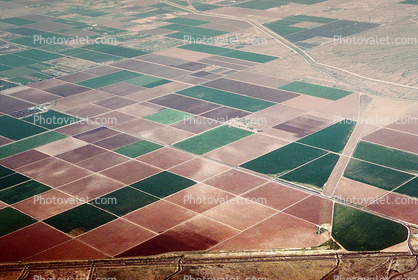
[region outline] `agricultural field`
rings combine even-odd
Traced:
[[[372,2],[368,17],[352,11],[343,1],[318,0],[158,1],[102,2],[68,1],[51,4],[0,0],[0,32],[0,249],[0,262],[60,261],[148,256],[169,253],[198,252],[266,252],[296,250],[298,255],[362,252],[409,254],[407,225],[411,228],[417,227],[418,215],[418,102],[410,98],[416,90],[415,84],[402,85],[379,77],[352,73],[344,68],[325,64],[312,53],[326,45],[337,35],[344,37],[369,35],[399,24],[405,30],[408,25],[392,12],[402,8],[410,16],[415,5],[409,0],[393,4]],[[403,88],[404,94],[393,100],[376,94],[383,86],[386,91],[398,92],[394,88]],[[400,63],[395,75],[411,75]],[[342,57],[357,49],[344,52],[339,49],[332,55]],[[370,67],[366,61],[352,59],[361,67]],[[391,57],[390,45],[381,57]],[[371,119],[385,122],[363,122]],[[382,11],[377,16],[373,9]]]

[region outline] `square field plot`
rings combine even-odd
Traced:
[[[280,89],[304,94],[314,96],[331,100],[337,100],[353,93],[353,92],[343,90],[335,88],[326,87],[302,82],[295,81],[289,84],[280,87]]]
[[[196,86],[191,88],[190,88],[176,92],[179,94],[212,102],[252,112],[254,112],[265,109],[276,104],[274,103],[237,94],[216,89],[206,87],[202,86]]]
[[[284,173],[294,169],[327,153],[326,151],[321,150],[296,143],[292,143],[248,162],[241,165],[241,167],[255,171],[264,174],[271,176],[279,176]]]
[[[161,198],[163,198],[177,192],[196,184],[194,181],[172,173],[165,171],[160,173],[146,179],[138,182],[131,186],[135,188],[151,194]]]
[[[66,211],[55,216],[48,218],[44,222],[60,230],[73,236],[77,236],[83,233],[102,225],[107,223],[117,218],[117,217],[94,206],[88,204],[84,204],[74,208]]]
[[[143,207],[147,205],[157,201],[159,199],[146,193],[134,189],[130,187],[126,187],[121,189],[120,189],[99,198],[97,198],[91,203],[94,205],[102,209],[110,212],[116,215],[121,216]]]
[[[27,226],[36,222],[36,220],[12,208],[8,207],[7,208],[1,209],[0,212],[0,236],[2,236],[22,228]]]
[[[166,125],[174,123],[191,117],[193,115],[189,114],[186,114],[186,113],[171,109],[166,109],[144,117],[143,118],[163,124],[167,124]]]
[[[6,115],[0,117],[0,135],[13,140],[18,140],[38,134],[47,131],[43,128],[15,118]]]
[[[233,127],[222,126],[185,140],[174,145],[174,146],[193,153],[201,155],[218,148],[253,134],[252,132],[251,132]]]
[[[163,146],[145,140],[141,140],[141,141],[136,142],[126,146],[120,148],[114,151],[116,152],[123,155],[133,158],[135,158],[141,156],[158,149],[162,148]]]

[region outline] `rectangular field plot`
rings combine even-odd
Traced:
[[[130,58],[146,54],[148,53],[143,51],[132,49],[126,48],[124,47],[111,45],[101,44],[96,44],[94,45],[90,45],[86,47],[83,47],[83,48],[112,55],[121,56],[121,57]]]
[[[234,7],[246,8],[251,9],[262,10],[266,10],[272,8],[277,7],[288,4],[290,2],[285,0],[273,1],[265,1],[267,0],[262,1],[256,0],[246,2],[237,4],[238,5],[234,5]]]
[[[83,81],[78,83],[80,85],[95,89],[106,86],[110,85],[130,79],[131,79],[142,76],[142,74],[137,73],[125,70],[121,71],[102,76]]]
[[[118,61],[122,59],[122,57],[108,54],[94,51],[87,51],[85,52],[84,52],[72,55],[74,57],[90,61],[98,63],[104,63],[114,61]]]
[[[162,148],[162,146],[145,140],[141,140],[141,141],[136,142],[126,146],[119,148],[114,151],[118,153],[132,158],[135,158],[140,156],[158,149]]]
[[[225,53],[219,54],[222,56],[239,59],[249,61],[260,63],[265,63],[279,58],[277,57],[261,54],[248,52],[236,50],[233,50],[233,51]]]
[[[342,121],[319,131],[313,134],[307,136],[297,141],[298,142],[324,149],[338,153],[342,152],[356,124],[355,122],[349,121],[346,122]]]
[[[327,181],[333,170],[340,156],[330,153],[320,158],[282,176],[279,178],[289,181],[306,186],[315,190],[321,190]]]
[[[153,176],[138,182],[131,186],[135,188],[154,195],[158,197],[163,198],[196,184],[194,181],[172,173],[170,172],[164,171]]]
[[[75,123],[79,121],[80,121],[80,119],[73,117],[69,115],[58,112],[57,111],[49,110],[47,112],[27,117],[23,119],[23,120],[48,129],[53,129],[66,125]]]
[[[397,187],[401,185],[414,177],[414,176],[409,174],[398,171],[380,166],[355,159],[351,159],[344,173],[344,177],[367,184],[386,190],[392,190]]]
[[[18,173],[14,173],[12,174],[4,177],[0,179],[0,190],[6,189],[7,188],[24,182],[29,180],[30,178]]]
[[[10,54],[8,54],[0,56],[0,64],[2,64],[11,67],[20,67],[29,65],[37,63],[38,61],[31,59],[25,58],[23,57]]]
[[[336,19],[323,17],[319,17],[303,15],[296,15],[298,16],[294,16],[286,17],[285,20],[300,22],[304,22],[305,21],[309,22],[324,23],[328,23],[338,20]]]
[[[130,79],[123,81],[126,83],[133,84],[131,85],[141,86],[147,88],[151,88],[165,84],[172,82],[169,80],[164,79],[146,75],[142,75],[135,78]]]
[[[93,201],[92,204],[102,209],[110,212],[118,216],[122,216],[147,205],[157,201],[159,199],[143,192],[136,190],[131,187],[126,187],[121,189],[120,189],[99,198]],[[114,203],[110,203],[102,204],[101,201],[111,201],[114,200]]]
[[[334,209],[334,215],[332,225],[332,235],[336,240],[340,244],[347,250],[352,251],[378,251],[405,241],[408,236],[408,230],[403,225],[359,210],[351,207],[344,206],[339,204],[335,204]]]
[[[326,151],[321,150],[296,143],[292,143],[290,144],[259,157],[241,165],[241,167],[271,176],[279,176],[286,172],[294,169],[327,153]]]
[[[194,115],[189,114],[179,111],[171,109],[166,109],[144,117],[143,118],[166,125],[175,123],[176,122],[187,119],[193,116]]]
[[[65,135],[55,132],[52,131],[41,134],[25,139],[0,147],[0,159],[38,147],[67,137]]]
[[[10,188],[4,190],[0,192],[0,200],[9,204],[13,204],[17,202],[31,197],[47,191],[51,189],[51,188],[45,185],[35,181],[31,180],[30,180]]]
[[[46,129],[12,117],[6,115],[4,116],[0,116],[0,135],[13,140],[18,140],[38,134],[46,131]]]
[[[0,22],[2,22],[11,24],[20,26],[29,24],[34,23],[35,23],[35,21],[29,20],[23,18],[15,17],[10,17],[12,18],[1,19]]]
[[[271,30],[275,33],[281,36],[283,36],[305,30],[305,28],[297,27],[288,25],[287,23],[280,23],[280,21],[272,23],[267,23],[263,24],[263,25]],[[295,24],[297,23],[295,22],[294,22]]]
[[[378,145],[362,141],[357,146],[353,155],[353,157],[374,163],[385,166],[390,167],[407,172],[412,173],[418,173],[418,155]]]
[[[174,145],[174,146],[179,148],[196,154],[201,155],[218,148],[253,134],[252,132],[251,132],[233,127],[222,126],[209,131],[185,140]]]
[[[353,93],[353,92],[342,90],[335,88],[326,87],[302,82],[295,81],[295,82],[290,83],[280,87],[280,89],[304,94],[317,97],[328,99],[334,101],[349,95]]]
[[[253,98],[232,93],[216,89],[206,87],[202,86],[196,86],[191,88],[190,88],[177,92],[179,94],[200,99],[211,102],[227,106],[252,112],[256,112],[277,104],[271,102]]]
[[[88,204],[84,204],[74,208],[73,208],[57,215],[49,218],[43,221],[53,227],[73,236],[77,236],[83,233],[105,224],[117,218],[118,217]]]
[[[33,59],[39,61],[46,61],[63,57],[63,56],[56,54],[39,50],[33,49],[24,51],[16,53],[15,54],[15,55],[29,59]]]
[[[206,21],[205,21],[193,19],[178,17],[175,18],[164,20],[166,22],[171,22],[171,23],[184,25],[193,26],[195,26],[202,25],[210,22]],[[165,28],[164,26],[163,28]]]
[[[5,208],[0,210],[0,222],[1,220],[0,229],[0,236],[3,236],[19,229],[27,226],[36,222],[36,220],[32,218],[21,212],[9,207]]]
[[[190,45],[186,45],[178,47],[179,48],[189,50],[196,51],[204,53],[212,54],[217,55],[231,51],[231,49],[223,48],[209,45],[201,44],[188,44]]]

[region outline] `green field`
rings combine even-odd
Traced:
[[[8,23],[11,24],[20,26],[29,24],[34,23],[36,22],[34,21],[25,19],[16,17],[9,17],[11,18],[1,19],[0,18],[0,22]]]
[[[231,49],[223,48],[209,45],[201,44],[190,44],[186,45],[178,47],[178,48],[195,51],[206,53],[210,54],[217,55],[227,52],[231,51]]]
[[[418,178],[414,178],[414,179],[405,184],[394,191],[397,193],[403,194],[412,197],[418,198]]]
[[[269,23],[263,24],[263,25],[271,30],[275,33],[281,36],[283,36],[305,30],[305,28],[290,26],[286,23],[281,24],[273,23]],[[298,22],[291,22],[292,24],[296,24]]]
[[[342,121],[303,138],[296,142],[302,143],[320,148],[338,153],[342,152],[356,124],[355,122],[347,121]]]
[[[322,190],[322,189],[329,178],[340,156],[330,153],[320,158],[286,174],[280,177],[282,179],[311,188],[315,190]]]
[[[165,171],[157,174],[153,176],[131,185],[135,188],[151,194],[161,198],[163,198],[170,195],[196,184],[196,182],[178,175]]]
[[[103,53],[94,51],[88,51],[80,53],[71,55],[74,57],[90,61],[98,63],[103,63],[117,61],[122,59],[122,57]]]
[[[193,115],[179,111],[172,109],[165,109],[163,110],[158,112],[144,117],[142,118],[149,120],[163,124],[167,125],[192,117]]]
[[[19,173],[14,173],[12,174],[4,177],[0,179],[0,190],[2,190],[10,187],[24,182],[30,180],[30,178],[23,175]]]
[[[154,202],[158,200],[158,198],[152,196],[134,189],[130,187],[125,187],[115,191],[92,201],[91,204],[96,206],[102,209],[110,212],[116,215],[121,216],[125,215],[133,211],[143,207]],[[101,204],[102,199],[109,202],[114,201],[111,203]]]
[[[382,189],[390,191],[406,182],[414,177],[412,175],[384,167],[354,159],[351,159],[349,162],[344,174],[345,177],[350,179],[374,186]]]
[[[329,23],[338,20],[336,19],[323,17],[319,17],[303,15],[296,15],[298,16],[294,16],[286,17],[284,20],[294,21],[299,22],[303,22],[307,21],[308,22],[325,23]]]
[[[44,222],[70,235],[75,236],[93,229],[97,227],[107,223],[117,218],[117,217],[94,206],[87,204],[83,204],[59,214],[44,220]]]
[[[202,86],[197,86],[185,89],[177,92],[179,94],[219,104],[235,108],[252,112],[256,112],[262,110],[271,106],[275,105],[276,103],[271,102],[253,98],[241,95],[220,90],[206,87]]]
[[[285,0],[271,1],[261,0],[263,1],[257,0],[253,0],[248,2],[240,3],[233,6],[235,7],[246,8],[251,9],[264,10],[285,5],[289,3],[289,1]]]
[[[294,169],[327,153],[325,151],[303,145],[296,143],[292,143],[287,145],[250,161],[241,165],[241,167],[271,176],[279,176],[286,172]]]
[[[236,50],[233,50],[233,51],[221,54],[222,56],[239,59],[254,62],[261,63],[265,63],[274,60],[278,59],[278,57],[248,52]]]
[[[163,146],[144,140],[139,141],[126,146],[116,149],[115,152],[133,158],[135,158],[145,154],[163,147]]]
[[[0,200],[4,202],[9,204],[13,204],[20,201],[50,190],[51,188],[41,183],[31,180],[30,180],[10,188],[4,190],[0,192]]]
[[[203,28],[197,27],[190,27],[188,28],[183,30],[183,32],[196,34],[204,36],[211,37],[222,35],[228,33],[228,32],[216,30]]]
[[[38,61],[31,59],[25,58],[23,57],[10,54],[5,54],[7,55],[1,55],[0,58],[0,64],[1,64],[15,68],[29,65],[33,64],[38,62]]]
[[[181,40],[193,42],[195,40],[203,40],[204,38],[204,36],[202,35],[194,34],[180,31],[175,33],[164,35],[167,37],[168,37]]]
[[[0,135],[13,140],[18,140],[38,134],[46,131],[46,129],[18,119],[5,115],[0,117]]]
[[[82,47],[87,49],[112,55],[121,56],[121,57],[130,58],[142,55],[148,53],[139,50],[131,49],[119,46],[103,44],[96,44],[94,45],[89,45],[86,47]]]
[[[63,57],[64,56],[53,53],[39,50],[35,49],[32,49],[24,51],[16,53],[15,54],[15,55],[27,58],[27,59],[31,59],[39,61],[46,61]]]
[[[64,135],[53,131],[50,131],[45,133],[41,134],[25,139],[21,140],[17,142],[11,143],[0,147],[0,159],[19,153],[53,142],[68,137]]]
[[[358,144],[353,155],[353,157],[381,165],[387,166],[396,169],[411,173],[418,173],[418,155],[378,145],[362,141],[358,143]]]
[[[99,77],[94,78],[80,82],[77,84],[84,86],[94,89],[110,85],[127,80],[142,76],[142,74],[137,73],[125,70],[124,70],[117,72],[106,75]]]
[[[408,231],[403,225],[356,209],[338,204],[335,204],[334,209],[334,214],[332,226],[332,237],[347,250],[352,251],[378,251],[400,243],[406,240],[408,236]]]
[[[173,24],[166,25],[161,27],[162,28],[170,30],[178,31],[189,28],[191,26],[186,25],[173,23]]]
[[[5,208],[0,210],[0,236],[3,236],[14,231],[32,224],[36,222],[36,220],[25,214],[19,211],[9,207]]]
[[[328,99],[334,101],[349,95],[353,93],[353,92],[343,90],[335,88],[328,87],[296,81],[279,87],[279,89],[300,93],[312,96]]]
[[[222,7],[220,6],[210,4],[202,3],[193,3],[193,6],[197,9],[195,10],[202,11],[206,11]]]
[[[23,120],[42,127],[49,129],[53,129],[66,125],[72,124],[77,122],[81,120],[80,119],[69,115],[52,110],[48,110],[48,111],[44,113],[38,114],[24,118]]]
[[[125,80],[124,82],[131,84],[148,88],[151,88],[165,84],[172,82],[169,80],[164,79],[146,75],[143,75],[130,79]]]
[[[174,18],[173,18],[165,20],[163,21],[170,22],[176,24],[181,24],[183,25],[194,26],[202,25],[210,22],[206,21],[205,21],[193,19],[178,17]],[[161,28],[165,28],[164,26]]]
[[[180,142],[175,144],[174,146],[179,148],[196,154],[201,155],[218,148],[241,139],[248,136],[254,134],[251,132],[233,127],[221,126],[193,137]]]
[[[2,77],[6,77],[10,79],[14,79],[23,76],[28,75],[32,75],[38,72],[38,70],[32,69],[28,67],[18,67],[20,68],[16,68],[7,70],[0,72],[0,76]],[[2,67],[1,65],[0,67]]]

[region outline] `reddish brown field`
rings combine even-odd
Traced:
[[[160,172],[161,170],[141,162],[133,160],[121,164],[117,166],[113,167],[101,172],[104,175],[112,179],[116,180],[125,184],[131,184],[151,176],[156,174]]]
[[[88,232],[77,239],[111,256],[114,256],[156,235],[156,234],[144,228],[137,226],[132,223],[122,219],[117,219],[100,227]]]
[[[264,221],[226,241],[210,249],[211,251],[220,250],[234,250],[237,248],[244,249],[265,249],[288,248],[299,248],[317,246],[323,243],[327,240],[324,235],[316,235],[316,226],[313,224],[283,213],[279,213]]]
[[[230,168],[222,164],[211,161],[206,159],[201,158],[197,158],[179,165],[168,170],[169,171],[185,177],[187,177],[193,180],[201,182],[230,169]]]
[[[315,224],[320,226],[325,223],[331,224],[332,218],[333,208],[333,204],[332,200],[324,198],[314,195],[313,195],[283,211],[286,213],[292,215]]]
[[[169,147],[165,147],[149,153],[144,155],[137,158],[137,160],[150,164],[163,169],[167,169],[175,166],[195,158],[195,156]]]
[[[418,136],[413,135],[384,128],[376,131],[364,137],[363,140],[382,145],[414,153],[418,153]]]

